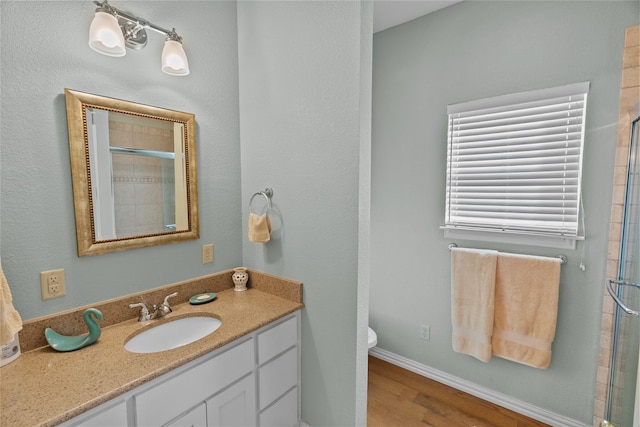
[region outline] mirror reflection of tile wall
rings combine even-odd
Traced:
[[[113,184],[116,230],[117,237],[125,237],[134,235],[155,234],[172,231],[168,226],[175,223],[175,181],[173,160],[127,154],[114,154],[112,156]],[[161,129],[134,124],[110,121],[109,129],[110,145],[128,148],[173,152],[173,129]]]

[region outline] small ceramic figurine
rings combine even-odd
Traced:
[[[89,329],[89,333],[84,335],[76,336],[66,336],[58,334],[50,328],[45,329],[45,336],[50,346],[55,350],[63,352],[73,351],[87,346],[96,342],[101,334],[101,330],[100,327],[95,319],[90,316],[93,314],[97,320],[103,321],[103,314],[98,310],[94,308],[89,308],[83,313],[83,318]]]

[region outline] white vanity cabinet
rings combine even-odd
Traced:
[[[118,426],[225,427],[258,425],[263,427],[276,426],[298,426],[300,415],[300,312],[296,311],[211,353],[161,376],[61,425],[66,426]]]

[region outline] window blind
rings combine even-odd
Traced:
[[[577,236],[585,116],[589,83],[585,82],[559,87],[515,94],[448,106],[448,149],[447,153],[445,229],[452,228],[564,236]]]

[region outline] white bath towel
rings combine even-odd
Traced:
[[[545,369],[549,366],[551,359],[551,347],[556,331],[561,259],[524,255],[499,253],[496,270],[494,329],[492,337],[492,352],[496,356],[537,368]]]
[[[13,341],[14,335],[22,329],[22,321],[20,315],[15,309],[12,303],[12,296],[4,273],[1,264],[0,267],[0,345],[4,345]]]
[[[484,362],[488,362],[492,356],[491,341],[494,319],[494,292],[496,273],[496,264],[498,252],[493,250],[458,248],[451,248],[452,281],[451,288],[453,334],[452,338],[454,351],[470,355]]]

